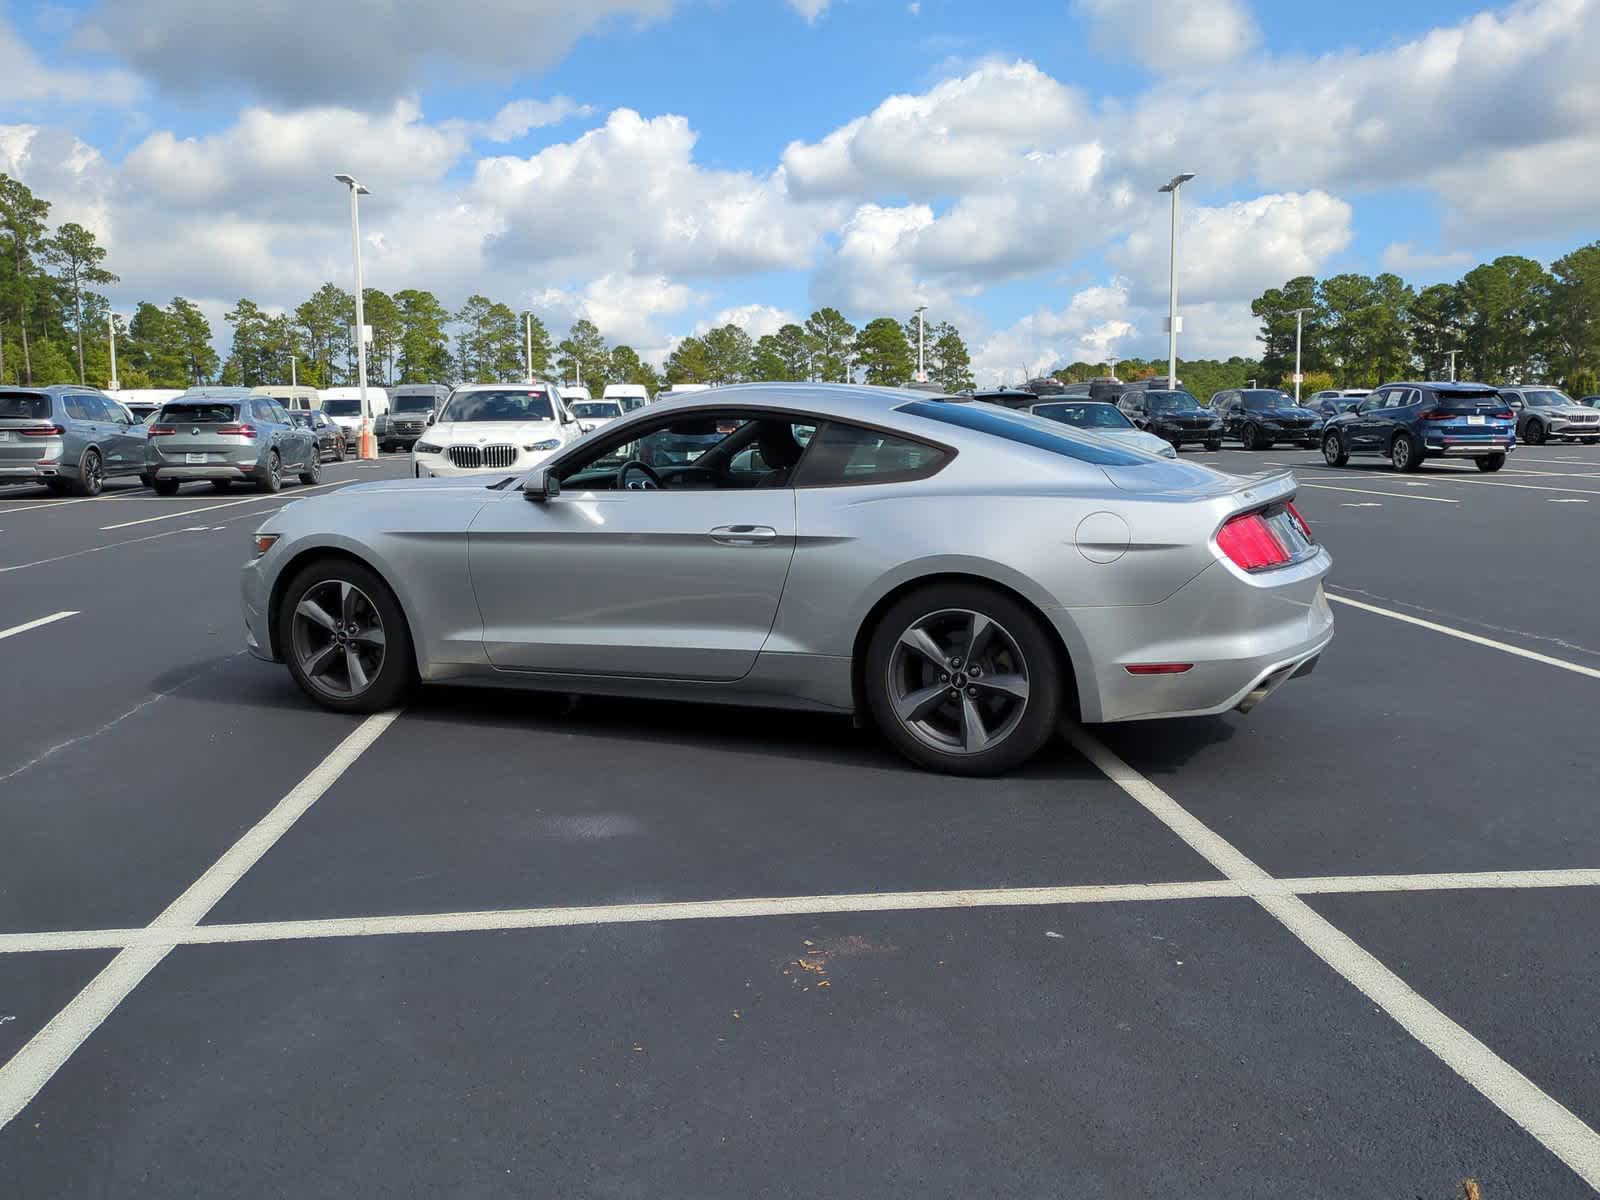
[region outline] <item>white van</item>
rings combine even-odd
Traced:
[[[139,423],[146,423],[166,402],[183,394],[183,389],[155,388],[146,389],[107,389],[104,393],[125,406]]]
[[[557,389],[561,398],[569,405],[575,402],[592,400],[592,395],[588,389],[580,385],[571,386],[567,385],[559,385]]]
[[[322,389],[320,393],[322,411],[351,436],[359,436],[361,424],[361,391],[359,387],[348,386]],[[368,385],[367,392],[369,415],[375,420],[378,416],[389,412],[389,395],[385,389]]]
[[[321,403],[321,394],[314,388],[302,385],[268,385],[252,389],[255,394],[268,396],[278,401],[281,406],[289,411],[310,411],[318,409]]]
[[[648,391],[643,385],[622,383],[609,385],[604,389],[602,400],[619,402],[624,413],[633,411],[648,404],[650,399]]]

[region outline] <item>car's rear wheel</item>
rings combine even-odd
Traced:
[[[1330,467],[1342,467],[1348,464],[1349,452],[1341,435],[1337,432],[1330,432],[1323,437],[1322,446],[1323,457]]]
[[[344,559],[329,559],[311,564],[296,575],[285,590],[278,615],[278,643],[293,677],[305,692],[323,706],[343,712],[376,712],[395,706],[413,686],[416,677],[411,636],[397,600],[380,577],[364,565]]]
[[[172,496],[177,494],[180,484],[178,480],[164,479],[155,479],[151,484],[152,489],[160,496]]]
[[[69,494],[71,488],[68,481],[58,478],[51,478],[44,481],[46,487],[51,494],[60,496]]]
[[[1063,671],[1055,648],[1038,617],[1015,599],[979,584],[930,585],[899,600],[881,617],[868,645],[864,677],[867,702],[884,737],[905,757],[925,768],[953,774],[990,775],[1009,770],[1033,756],[1054,733],[1060,710]]]
[[[1532,420],[1527,423],[1523,439],[1527,444],[1535,446],[1543,445],[1548,440],[1544,425],[1539,420]]]
[[[259,491],[267,493],[275,493],[281,490],[282,484],[282,464],[280,455],[277,450],[272,450],[269,455],[265,473],[257,482],[257,487]]]
[[[1502,452],[1492,454],[1475,458],[1475,465],[1480,472],[1495,472],[1503,468],[1507,460],[1506,454]]]
[[[79,496],[92,497],[100,494],[104,486],[104,468],[99,452],[95,449],[91,448],[85,451],[80,461],[78,477],[73,487],[74,492]]]
[[[1423,459],[1423,452],[1409,433],[1401,433],[1395,437],[1391,446],[1391,461],[1395,470],[1401,472],[1413,472],[1420,469]]]
[[[1223,444],[1220,439],[1205,441],[1204,446],[1207,451],[1216,452],[1221,450]]]
[[[225,493],[231,490],[231,481],[226,479],[211,480],[211,486],[215,491]]]

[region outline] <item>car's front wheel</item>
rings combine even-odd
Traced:
[[[295,680],[308,695],[326,707],[344,712],[376,712],[395,706],[411,688],[416,678],[412,642],[406,620],[392,591],[373,570],[347,559],[329,559],[311,564],[299,572],[285,590],[277,617],[278,645]]]
[[[1216,452],[1221,450],[1223,444],[1221,439],[1214,439],[1204,442],[1205,449],[1210,452]]]
[[[1488,473],[1498,471],[1503,468],[1507,460],[1506,454],[1501,452],[1475,458],[1475,465],[1479,471]]]
[[[1534,420],[1527,423],[1524,434],[1523,439],[1527,444],[1535,446],[1543,445],[1546,441],[1547,437],[1544,425],[1539,420]]]
[[[880,619],[868,643],[864,679],[867,702],[884,737],[906,758],[927,769],[961,775],[993,775],[1029,760],[1053,734],[1060,712],[1063,672],[1055,648],[1038,617],[1015,599],[982,585],[951,583],[925,587],[896,602]]]
[[[1332,467],[1344,467],[1349,461],[1349,452],[1341,435],[1337,432],[1330,432],[1324,436],[1322,443],[1322,450],[1324,458],[1328,465]]]

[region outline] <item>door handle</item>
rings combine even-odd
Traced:
[[[773,543],[777,538],[777,531],[773,527],[756,525],[728,525],[712,529],[707,535],[713,541],[723,545],[734,546],[755,546]]]

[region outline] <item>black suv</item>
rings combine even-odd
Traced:
[[[1015,410],[1026,410],[1039,401],[1039,397],[1034,392],[1020,389],[1001,388],[990,390],[974,390],[964,394],[974,401],[989,403]]]
[[[1278,442],[1290,442],[1307,447],[1319,446],[1325,418],[1320,413],[1296,404],[1291,396],[1279,389],[1228,389],[1212,396],[1211,407],[1222,419],[1225,436],[1238,439],[1247,450],[1267,450]]]
[[[1139,389],[1123,391],[1118,404],[1119,409],[1140,428],[1157,435],[1179,449],[1186,443],[1202,443],[1207,450],[1220,450],[1224,427],[1217,416],[1199,404],[1195,397],[1187,391]]]

